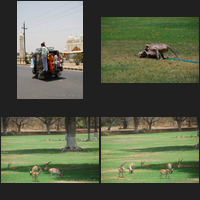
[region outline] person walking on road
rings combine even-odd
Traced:
[[[43,42],[41,43],[42,53],[42,57],[43,67],[43,71],[48,71],[47,57],[49,52],[45,45],[45,42]]]

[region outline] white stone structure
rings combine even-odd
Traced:
[[[76,37],[73,37],[71,34],[69,37],[67,41],[63,52],[64,53],[64,57],[65,56],[72,54],[76,54],[83,53],[83,34],[81,34],[79,39],[76,35]]]
[[[24,35],[22,34],[20,34],[19,39],[20,47],[19,52],[19,56],[20,58],[24,58],[25,57],[24,44]]]

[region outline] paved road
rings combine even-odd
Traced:
[[[47,80],[40,80],[32,77],[34,77],[34,76],[30,67],[26,66],[18,65],[17,68],[17,99],[82,99],[83,97],[83,72],[81,71],[63,70],[61,77],[57,78],[53,77]]]

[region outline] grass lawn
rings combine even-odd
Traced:
[[[101,141],[101,182],[104,183],[199,183],[199,167],[191,167],[179,168],[177,167],[179,158],[183,159],[182,164],[185,165],[199,165],[199,149],[194,149],[193,146],[199,142],[199,138],[195,137],[191,137],[191,135],[196,136],[198,132],[195,131],[191,132],[159,133],[128,135],[102,136]],[[160,177],[160,169],[167,169],[166,163],[173,163],[174,171],[172,174],[169,174],[169,178]],[[128,162],[123,166],[126,168],[126,172],[123,177],[118,177],[118,166],[125,162]],[[131,163],[135,163],[136,168],[133,174],[130,174],[128,170],[128,165]],[[148,168],[141,167],[141,161],[147,161],[143,164],[148,165],[152,167]],[[185,137],[178,137],[180,136],[187,136]]]
[[[144,58],[138,58],[137,53],[145,49],[145,44],[158,43],[163,43],[167,44],[183,59],[188,60],[199,61],[199,17],[101,17],[101,82],[104,83],[199,83],[199,64],[173,60],[160,60]],[[175,56],[169,49],[168,54],[170,58],[175,58]]]
[[[60,139],[64,139],[65,135],[43,135],[41,136],[5,136],[1,137],[1,183],[33,183],[32,178],[29,173],[29,169],[36,165],[38,165],[42,168],[43,172],[39,177],[38,180],[39,183],[99,183],[99,141],[81,141],[76,143],[85,150],[82,152],[62,152],[59,150],[66,145],[66,141],[57,141]],[[49,167],[53,167],[61,169],[61,173],[65,173],[63,178],[55,177],[56,176],[49,177],[49,172],[44,170],[44,164],[50,161],[53,161],[49,165]],[[78,134],[76,138],[84,139],[88,138],[88,134]],[[18,170],[8,169],[7,166],[9,162],[13,162],[12,167],[18,167]],[[56,141],[44,141],[47,139],[53,139]]]

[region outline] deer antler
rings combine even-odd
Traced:
[[[53,161],[51,161],[47,163],[43,166],[48,166],[48,164],[52,162]]]

